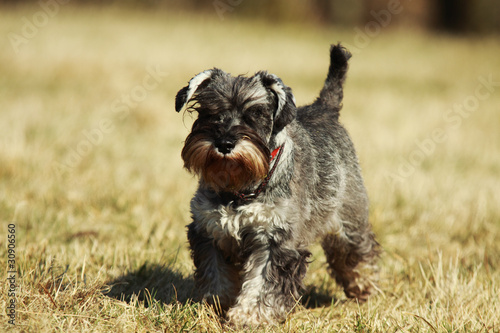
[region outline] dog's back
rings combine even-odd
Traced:
[[[296,126],[291,126],[290,133],[294,138],[295,145],[302,148],[295,152],[295,164],[300,175],[298,183],[293,187],[296,193],[308,188],[307,192],[300,195],[312,197],[314,203],[310,210],[310,219],[318,219],[317,223],[311,223],[317,227],[316,234],[321,234],[325,229],[334,229],[349,232],[343,225],[343,221],[352,221],[356,227],[368,225],[368,199],[364,185],[355,148],[347,131],[338,120],[340,111],[342,107],[343,87],[348,67],[348,61],[351,55],[342,45],[332,45],[330,51],[330,64],[326,80],[318,98],[311,104],[300,107],[297,111]],[[318,178],[309,178],[312,169],[317,174]],[[325,214],[331,217],[325,218]]]

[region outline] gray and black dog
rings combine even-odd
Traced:
[[[323,88],[313,104],[297,108],[292,91],[275,75],[260,70],[253,77],[233,76],[217,68],[204,71],[192,78],[187,86],[178,91],[175,108],[179,111],[189,104],[188,110],[197,112],[198,116],[181,152],[185,168],[200,177],[199,186],[191,202],[192,223],[188,225],[188,237],[195,268],[194,278],[201,298],[220,307],[225,312],[230,323],[237,325],[256,325],[283,321],[298,302],[310,256],[308,247],[319,238],[325,253],[331,274],[344,289],[346,295],[364,301],[369,295],[376,279],[376,264],[379,248],[368,220],[368,200],[354,147],[347,132],[338,120],[343,96],[343,86],[351,54],[339,44],[331,46],[329,71]]]

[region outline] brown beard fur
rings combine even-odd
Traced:
[[[218,152],[210,140],[202,134],[188,136],[186,143],[182,151],[182,157],[184,161],[184,167],[189,171],[201,177],[202,181],[212,189],[217,192],[226,191],[243,191],[252,187],[258,184],[266,177],[269,167],[269,153],[268,148],[260,144],[260,148],[252,142],[248,136],[245,136],[240,139],[233,150],[230,154],[224,155]]]

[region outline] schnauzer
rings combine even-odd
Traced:
[[[311,253],[307,250],[310,244],[319,239],[326,255],[330,273],[343,288],[347,296],[363,301],[370,295],[376,275],[376,264],[379,248],[368,220],[368,200],[354,147],[347,132],[338,120],[343,96],[343,86],[351,54],[339,44],[331,46],[329,69],[326,80],[318,98],[310,105],[297,108],[292,91],[275,75],[261,70],[251,77],[233,76],[217,68],[204,71],[195,76],[177,94],[175,104],[177,113],[188,104],[188,111],[196,111],[198,115],[186,140],[181,154],[186,169],[199,176],[199,186],[191,202],[192,223],[188,225],[188,237],[195,268],[194,278],[201,298],[221,308],[226,314],[229,322],[236,325],[256,325],[283,321],[298,302]]]

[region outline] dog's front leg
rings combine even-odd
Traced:
[[[250,242],[245,242],[243,251],[249,250],[250,252],[244,264],[242,289],[233,308],[228,311],[228,320],[233,324],[239,326],[256,326],[266,323],[273,323],[283,321],[299,299],[299,292],[302,287],[302,280],[306,272],[310,252],[306,250],[300,250],[270,241],[257,241],[265,237],[256,237]]]
[[[202,299],[207,301],[210,304],[215,304],[217,308],[220,306],[221,310],[225,311],[233,304],[235,298],[238,293],[240,284],[239,277],[239,270],[225,257],[220,249],[215,246],[213,239],[209,237],[202,231],[197,229],[195,221],[188,226],[188,239],[190,244],[191,254],[195,267],[194,278],[198,293]]]

